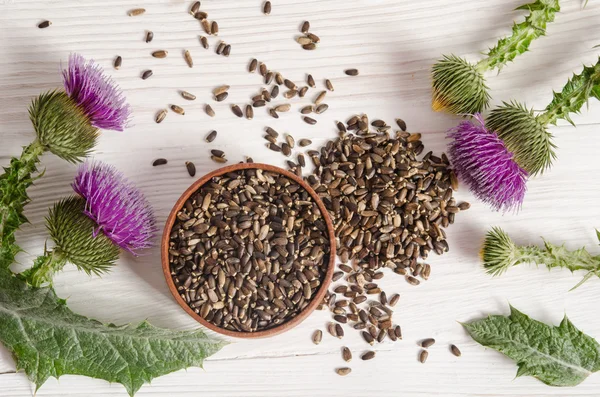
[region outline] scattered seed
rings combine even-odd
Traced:
[[[308,139],[300,139],[299,141],[299,145],[300,147],[304,147],[308,146],[312,144],[312,141]]]
[[[117,71],[118,70],[121,68],[122,62],[122,58],[121,56],[117,56],[114,61],[114,67]]]
[[[198,11],[193,14],[194,18],[195,18],[201,21],[205,20],[208,16],[208,15],[206,12],[202,11]]]
[[[427,338],[427,339],[422,340],[420,344],[422,348],[428,348],[434,344],[435,344],[435,339],[431,338]]]
[[[313,76],[310,74],[308,74],[307,79],[307,83],[310,87],[315,88],[316,86]]]
[[[301,110],[301,114],[309,114],[313,112],[313,106],[311,105],[306,105],[308,106],[304,106]]]
[[[181,91],[181,94],[184,99],[191,100],[195,100],[196,98],[196,96],[186,91]]]
[[[399,118],[397,118],[396,121],[397,124],[402,131],[406,131],[407,127],[405,121]]]
[[[307,92],[309,87],[307,86],[302,87],[298,92],[298,96],[300,97],[304,97],[305,96]]]
[[[239,106],[235,104],[233,104],[232,106],[231,104],[231,109],[234,114],[238,117],[243,117],[243,113]]]
[[[195,15],[199,10],[201,5],[201,2],[200,1],[195,1],[190,9],[190,13],[191,15]]]
[[[298,162],[301,167],[305,167],[306,165],[305,158],[303,154],[301,153],[300,152],[297,156],[297,158]]]
[[[419,360],[421,363],[425,363],[428,357],[428,351],[422,349],[419,355]]]
[[[336,333],[338,338],[338,339],[342,339],[344,337],[344,333],[343,329],[340,324],[335,324]]]
[[[212,149],[211,152],[212,155],[218,157],[224,157],[225,155],[225,153],[221,150],[216,149]]]
[[[143,8],[137,8],[129,11],[128,14],[130,16],[136,16],[144,14],[146,10]]]
[[[291,105],[289,104],[282,104],[274,107],[274,110],[278,112],[286,112],[290,110],[291,109]]]
[[[48,20],[46,20],[38,24],[38,28],[43,29],[47,28],[52,25],[52,22]]]
[[[344,346],[343,348],[342,346],[342,357],[344,361],[349,362],[352,360],[352,354],[349,348]]]
[[[213,142],[217,136],[217,132],[216,130],[213,130],[206,136],[205,140],[210,143],[211,142]]]
[[[304,117],[303,118],[303,119],[306,123],[311,125],[315,125],[317,122],[316,120],[307,116],[306,116]]]
[[[450,347],[450,349],[453,355],[457,357],[459,357],[461,356],[461,352],[458,347],[453,344],[451,344]]]
[[[227,57],[229,56],[231,52],[231,47],[232,49],[231,45],[227,44],[224,48],[223,51],[223,55]]]
[[[273,109],[269,109],[269,113],[273,118],[278,119],[279,117],[279,116],[275,110]]]
[[[215,115],[215,113],[212,107],[208,104],[205,105],[205,110],[206,114],[210,116],[210,117],[214,117]]]
[[[336,369],[336,373],[341,376],[345,376],[351,373],[351,368],[345,367],[341,368],[338,368]]]
[[[304,21],[301,26],[301,27],[300,31],[305,34],[309,32],[310,28],[310,22],[308,21]]]
[[[152,164],[154,166],[158,166],[167,164],[167,159],[161,158],[155,160],[154,161]]]
[[[399,294],[395,294],[390,298],[389,305],[390,306],[394,307],[396,305],[400,298],[400,296]]]
[[[212,35],[218,35],[219,31],[218,23],[215,21],[213,21],[211,25],[211,26],[210,30]]]
[[[200,36],[200,41],[203,48],[208,49],[209,47],[208,39],[204,36]]]
[[[161,123],[165,118],[167,114],[167,110],[164,109],[160,111],[156,114],[155,121],[157,123]]]
[[[320,38],[316,35],[312,33],[306,33],[307,37],[310,38],[313,43],[320,43]]]
[[[248,120],[249,120],[253,119],[254,115],[254,113],[253,109],[251,105],[246,105],[245,111],[245,115]]]
[[[321,91],[317,96],[314,102],[317,105],[321,104],[325,98],[327,91]]]
[[[189,67],[192,68],[193,66],[193,60],[189,51],[190,50],[185,50],[184,53],[184,58]]]
[[[201,25],[205,33],[209,35],[212,35],[211,29],[211,25],[208,19],[202,19],[201,21]]]
[[[321,114],[325,112],[328,108],[328,105],[326,104],[321,104],[315,109],[315,113],[317,114]]]
[[[145,80],[152,76],[153,73],[152,70],[147,70],[143,72],[141,77],[144,81]]]
[[[329,91],[334,91],[334,88],[332,83],[331,80],[327,79],[325,81],[326,86]]]
[[[347,69],[346,71],[345,69],[345,74],[349,76],[357,76],[359,73],[360,72],[356,69]]]
[[[270,93],[271,98],[276,98],[279,94],[279,86],[275,85],[272,89]]]
[[[186,162],[185,163],[186,167],[188,172],[191,177],[194,177],[196,173],[196,169],[194,163],[188,161]]]
[[[176,113],[181,115],[185,115],[185,110],[181,107],[177,105],[170,105],[171,109]]]
[[[420,281],[417,279],[411,276],[406,276],[406,281],[410,284],[415,286],[420,284]]]
[[[152,52],[152,56],[156,58],[166,58],[168,54],[168,51],[164,50],[159,50]]]
[[[305,50],[315,50],[317,48],[315,44],[313,43],[308,43],[310,44],[306,44],[302,45],[302,48]]]
[[[224,100],[228,97],[228,92],[224,92],[220,94],[215,96],[215,100],[218,102],[222,102]]]
[[[368,351],[361,355],[361,359],[365,361],[370,360],[374,358],[376,353],[373,351]]]
[[[272,142],[267,145],[270,150],[277,152],[281,152],[282,150],[280,146],[275,143]]]
[[[230,88],[230,86],[228,85],[223,85],[218,87],[213,90],[213,94],[215,97],[223,93],[227,92]]]
[[[220,157],[212,155],[211,158],[214,162],[221,163],[226,163],[227,161],[227,159],[223,157]]]
[[[251,73],[255,72],[258,65],[258,63],[257,59],[252,59],[248,67],[248,71]]]
[[[309,38],[305,36],[298,36],[296,39],[297,42],[301,45],[307,45],[312,43],[312,40]]]
[[[150,43],[153,39],[154,37],[154,33],[151,31],[147,31],[145,41],[146,43]]]
[[[269,1],[267,1],[264,3],[263,12],[265,15],[269,15],[271,13],[272,7],[271,2]]]
[[[317,345],[322,341],[322,335],[323,335],[321,330],[316,330],[313,335],[313,337],[312,339],[314,344]]]
[[[369,332],[363,331],[361,334],[364,340],[371,345],[375,344],[374,343],[374,339],[372,335]]]

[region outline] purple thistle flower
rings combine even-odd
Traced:
[[[528,173],[515,162],[512,154],[495,132],[487,130],[480,114],[476,114],[472,117],[477,121],[464,121],[448,132],[448,137],[454,140],[449,145],[449,154],[455,171],[460,179],[466,183],[475,196],[484,202],[489,204],[496,210],[501,210],[505,211],[520,208],[524,198]]]
[[[151,240],[156,232],[155,220],[151,206],[141,192],[131,183],[114,167],[103,163],[87,161],[80,166],[72,186],[75,192],[86,200],[84,213],[99,226],[94,232],[94,236],[101,231],[118,246],[136,255],[138,250],[148,248],[152,246]]]
[[[92,60],[86,61],[80,54],[71,54],[69,58],[68,67],[63,73],[65,91],[84,111],[93,126],[97,128],[123,131],[130,116],[131,110],[121,91],[109,77],[105,76],[101,67]]]

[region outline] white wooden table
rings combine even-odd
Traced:
[[[509,32],[513,20],[524,14],[512,11],[523,0],[326,0],[274,0],[271,16],[261,14],[261,0],[203,0],[203,7],[220,25],[220,37],[233,46],[230,58],[215,55],[213,37],[210,51],[199,47],[200,25],[186,13],[191,1],[132,1],[0,0],[0,163],[4,165],[34,138],[26,109],[33,96],[61,85],[59,67],[73,51],[100,62],[123,88],[134,110],[133,126],[123,133],[104,131],[94,157],[115,165],[139,185],[152,202],[161,225],[179,194],[192,182],[182,163],[193,160],[200,175],[218,167],[208,159],[209,148],[222,148],[232,164],[250,154],[254,160],[284,166],[284,157],[265,148],[262,137],[265,125],[319,143],[335,136],[334,122],[361,113],[393,123],[395,116],[404,118],[412,132],[421,132],[427,149],[439,153],[445,149],[444,132],[460,119],[430,110],[429,66],[445,52],[473,57]],[[540,320],[557,324],[565,313],[583,331],[600,339],[600,280],[592,280],[574,292],[567,292],[582,276],[525,266],[512,269],[502,278],[492,278],[483,272],[477,254],[486,229],[499,224],[521,243],[541,243],[540,236],[575,249],[583,244],[598,252],[594,229],[600,226],[599,102],[591,101],[589,110],[576,117],[577,129],[563,123],[552,129],[559,147],[559,159],[549,174],[531,181],[523,209],[518,215],[493,213],[462,188],[456,196],[473,204],[448,231],[450,253],[430,258],[433,269],[431,280],[413,288],[392,272],[382,280],[386,291],[402,295],[395,317],[403,327],[404,341],[377,345],[378,358],[365,364],[356,357],[367,346],[353,331],[340,341],[326,335],[318,347],[310,342],[311,333],[329,320],[327,312],[317,312],[295,329],[269,340],[237,341],[206,361],[204,370],[195,368],[165,376],[140,389],[139,396],[281,397],[374,395],[385,396],[599,396],[600,374],[595,374],[575,389],[550,388],[532,378],[514,378],[517,366],[503,355],[475,344],[458,323],[490,313],[507,313],[509,303]],[[120,265],[107,276],[90,278],[70,266],[55,278],[56,289],[75,311],[107,322],[124,323],[148,319],[157,326],[187,328],[198,326],[171,298],[162,274],[157,247],[138,259],[123,254]],[[563,10],[548,30],[548,36],[533,43],[531,51],[488,80],[495,102],[515,98],[539,110],[582,63],[595,63],[600,39],[600,5],[594,0],[582,11],[578,0],[564,1]],[[245,104],[262,85],[259,76],[246,73],[247,64],[253,56],[300,84],[310,72],[322,88],[324,78],[331,78],[336,91],[327,95],[330,108],[313,127],[302,122],[297,109],[315,96],[315,90],[304,100],[295,100],[293,112],[275,120],[259,109],[252,121],[236,118],[227,107],[229,103]],[[15,270],[23,269],[41,251],[46,234],[42,221],[50,203],[72,192],[69,185],[76,168],[48,154],[42,158],[47,175],[32,189],[32,202],[25,213],[31,221],[17,236],[26,250]],[[65,376],[58,381],[52,378],[37,392],[37,396],[127,396],[123,386],[77,376]],[[9,353],[0,347],[0,396],[31,396],[35,390],[23,373],[17,373]],[[303,51],[295,41],[300,23],[307,19],[322,41],[317,51]],[[220,84],[232,85],[227,102],[214,105],[218,117],[211,119],[201,110],[211,99],[211,89]],[[350,346],[355,356],[352,375],[341,379],[333,370],[342,364],[340,346]],[[426,337],[437,338],[426,365],[418,364],[416,340]],[[187,107],[185,117],[170,113],[161,125],[153,123],[155,112],[173,102]],[[129,18],[125,12],[141,5],[149,11],[143,17]],[[177,92],[183,88],[199,96],[195,102],[184,102]],[[180,53],[189,48],[197,65],[188,69]],[[170,50],[168,59],[153,59],[149,53],[157,48]],[[464,355],[457,359],[448,352],[449,343],[458,344]],[[111,66],[115,55],[123,55],[123,67],[117,72]],[[169,165],[153,169],[153,158],[168,157]],[[212,128],[220,133],[212,145],[203,140]],[[146,67],[154,70],[154,76],[144,82],[139,76]],[[360,77],[345,77],[344,68],[359,68]],[[146,28],[156,33],[151,45],[144,42]],[[46,18],[54,24],[43,31],[35,26]]]

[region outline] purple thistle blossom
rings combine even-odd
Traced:
[[[518,210],[523,202],[526,189],[526,182],[529,174],[513,160],[513,155],[506,147],[504,143],[495,132],[487,130],[480,113],[473,116],[476,122],[470,121],[464,121],[448,132],[448,137],[454,140],[449,145],[449,155],[455,171],[460,179],[465,182],[477,198],[490,205],[496,210]]]
[[[72,186],[75,192],[86,200],[84,213],[99,226],[94,232],[94,236],[101,231],[118,246],[136,255],[138,250],[152,247],[152,239],[156,232],[155,220],[151,206],[141,192],[131,183],[115,167],[99,162],[88,161],[80,166]]]
[[[86,61],[80,54],[70,54],[68,68],[63,71],[63,76],[65,91],[84,111],[93,126],[97,128],[123,131],[130,116],[131,110],[118,86],[108,77],[104,75],[103,69],[92,60]]]

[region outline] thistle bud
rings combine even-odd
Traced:
[[[531,175],[542,173],[551,166],[553,161],[556,157],[555,151],[556,147],[552,140],[553,136],[534,114],[532,110],[527,110],[524,105],[515,102],[505,103],[491,111],[487,119],[487,128],[497,133],[504,143],[506,147],[514,156],[514,161]]]
[[[49,151],[69,162],[76,162],[87,156],[96,144],[99,133],[98,129],[92,126],[82,109],[64,92],[54,91],[42,94],[33,101],[29,110],[30,118],[39,141],[45,150]]]
[[[483,111],[488,105],[490,98],[483,74],[473,65],[464,59],[453,55],[449,56],[445,56],[432,67],[433,90],[433,97],[432,108],[436,111],[446,111],[455,114],[474,114]]]

